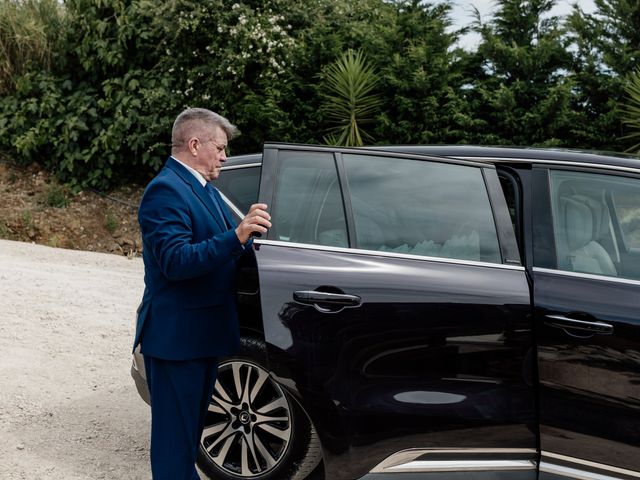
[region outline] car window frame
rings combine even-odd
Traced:
[[[238,218],[243,219],[246,213],[241,209],[239,205],[230,198],[228,194],[229,193],[228,189],[223,189],[220,184],[218,184],[216,179],[213,184],[218,190],[222,198],[228,206]],[[253,162],[236,165],[226,165],[222,167],[222,176],[224,172],[248,169],[257,169],[259,173],[258,176],[258,188],[256,192],[256,202],[259,195],[259,188],[262,165],[262,161],[257,161]]]
[[[338,251],[358,252],[367,254],[396,256],[413,259],[426,258],[435,261],[440,261],[500,266],[522,267],[522,260],[504,196],[498,177],[496,166],[492,163],[467,159],[403,153],[393,151],[381,150],[294,144],[266,143],[263,151],[262,174],[260,185],[259,202],[274,205],[274,198],[277,188],[279,165],[278,156],[280,151],[291,150],[314,152],[332,152],[337,167],[341,193],[346,215],[349,244],[348,248],[308,244],[294,245],[304,248]],[[446,164],[463,165],[480,169],[488,198],[497,238],[501,263],[479,261],[440,257],[431,257],[356,248],[354,244],[355,234],[355,225],[353,211],[347,182],[343,154],[351,154],[413,160],[437,162]],[[290,246],[295,244],[288,242],[282,242],[267,235],[266,239],[258,240],[258,244],[262,242],[285,243]]]
[[[553,220],[551,192],[551,170],[559,170],[571,172],[633,178],[640,183],[640,169],[636,170],[609,165],[575,164],[564,162],[536,162],[532,159],[532,189],[536,192],[531,217],[534,225],[543,226],[551,233],[546,240],[551,242],[551,247],[547,253],[548,257],[554,260],[542,266],[536,259],[536,252],[540,253],[535,237],[532,238],[532,249],[533,254],[532,265],[533,270],[544,271],[561,275],[575,276],[589,278],[595,278],[614,282],[633,283],[638,284],[640,280],[583,272],[572,271],[559,268],[556,241],[556,234]],[[624,235],[621,231],[618,220],[614,224],[615,234],[624,242]]]

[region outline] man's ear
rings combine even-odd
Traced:
[[[193,137],[189,139],[188,144],[189,151],[194,157],[195,155],[196,157],[199,144],[199,141],[197,137]]]

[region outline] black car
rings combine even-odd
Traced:
[[[407,146],[356,149],[268,143],[262,154],[229,159],[217,185],[238,217],[257,199],[269,205],[273,226],[266,236],[254,241],[254,254],[241,265],[238,296],[243,348],[236,357],[223,359],[201,444],[199,467],[214,479],[468,479],[640,479],[640,160],[634,157],[553,150],[448,146]],[[133,373],[143,397],[147,396],[140,356],[135,359]]]

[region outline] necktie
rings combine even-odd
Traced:
[[[205,188],[212,200],[215,208],[223,223],[228,230],[229,226],[223,213],[222,208],[219,201],[219,197],[215,189],[208,181],[205,185]]]

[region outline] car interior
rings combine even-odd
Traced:
[[[637,263],[638,257],[632,262],[622,262],[622,255],[629,250],[623,239],[619,219],[612,200],[615,192],[620,188],[614,181],[599,181],[599,179],[573,178],[564,179],[560,177],[554,186],[555,194],[552,194],[552,204],[554,211],[554,223],[558,264],[559,269],[569,271],[617,277],[629,277],[630,272],[622,271],[624,264]]]

